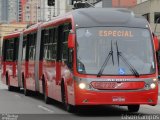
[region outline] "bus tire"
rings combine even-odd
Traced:
[[[71,112],[69,113],[74,113],[75,111],[75,106],[73,106],[69,104],[68,104],[65,90],[64,82],[62,82],[61,86],[61,90],[62,94],[61,92],[62,96],[62,103],[66,111]]]
[[[65,108],[68,112],[73,113],[75,112],[75,106],[73,106],[67,103],[65,106]]]
[[[8,85],[8,91],[14,91],[14,90],[13,86]]]
[[[48,98],[46,91],[47,93],[46,88],[46,86],[44,78],[43,78],[42,82],[43,86],[44,100],[46,104],[50,104],[50,101],[49,96]]]
[[[131,112],[138,112],[140,108],[140,105],[128,105],[128,111]]]
[[[24,91],[24,95],[27,96],[29,96],[29,89],[28,91],[25,84],[25,80],[23,75],[22,74],[22,79]]]
[[[20,87],[16,87],[15,89],[18,93],[20,91]]]
[[[10,85],[9,80],[8,73],[6,73],[6,83],[8,86],[8,91],[13,91],[15,89],[11,86]]]
[[[44,95],[44,100],[46,104],[50,104],[50,99],[46,94],[45,92]]]
[[[22,87],[24,88],[25,87],[24,82],[24,74],[22,72]]]
[[[26,86],[24,89],[24,94],[25,96],[29,96],[29,90],[27,90]]]

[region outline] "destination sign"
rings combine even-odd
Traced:
[[[123,30],[125,31],[121,30],[117,30],[119,31],[113,30],[99,30],[99,34],[98,32],[99,36],[104,37],[133,37],[133,35],[132,31],[129,31],[125,30],[127,31]]]

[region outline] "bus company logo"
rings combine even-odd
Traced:
[[[124,84],[122,83],[118,84],[117,85],[116,83],[115,88],[119,88]]]
[[[111,82],[120,82],[131,81],[130,79],[106,79],[106,81]]]

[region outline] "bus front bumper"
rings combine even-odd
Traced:
[[[76,92],[75,101],[75,105],[126,105],[137,104],[141,104],[156,105],[158,100],[158,88],[157,88],[153,90],[134,91],[109,91],[111,92],[105,91],[95,91],[85,90],[77,89]]]

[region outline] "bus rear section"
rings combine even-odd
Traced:
[[[2,82],[8,85],[8,89],[9,91],[12,90],[17,90],[15,89],[19,90],[20,88],[19,84],[18,83],[18,75],[17,71],[18,55],[19,41],[20,33],[18,32],[11,34],[4,37],[3,41],[2,58]]]
[[[90,10],[84,9],[86,10],[79,10],[78,16],[74,17],[75,19],[75,25],[77,25],[75,31],[75,39],[68,40],[69,44],[75,43],[71,47],[74,51],[75,59],[73,79],[74,89],[70,89],[68,86],[68,96],[75,95],[75,101],[68,103],[77,106],[90,105],[123,105],[128,106],[128,109],[133,112],[137,112],[141,104],[152,105],[156,105],[158,98],[158,80],[156,55],[155,54],[157,49],[148,23],[145,19],[133,16],[133,13],[121,11],[122,10],[110,10],[100,9],[96,11],[95,9]],[[93,11],[97,16],[96,17],[91,14]],[[84,23],[84,21],[87,22],[89,23]],[[81,21],[78,20],[81,18]],[[99,19],[97,18],[99,15]]]

